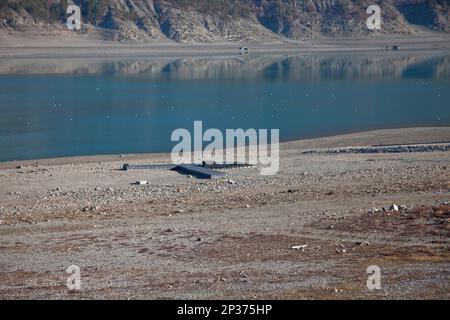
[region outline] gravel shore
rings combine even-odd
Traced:
[[[450,205],[450,127],[383,130],[284,143],[280,149],[280,173],[271,177],[260,176],[257,168],[224,169],[228,176],[214,180],[200,180],[168,170],[120,170],[123,164],[168,163],[169,156],[164,154],[90,157],[0,163],[0,299],[30,298],[62,299],[95,298],[105,299],[224,298],[348,299],[423,298],[450,299]],[[66,286],[66,267],[77,264],[81,269],[82,291],[70,292]],[[382,290],[367,290],[367,267],[378,264],[382,273]],[[135,185],[136,181],[148,181],[147,185]]]
[[[240,47],[248,47],[250,55],[269,55],[290,53],[291,54],[303,54],[314,53],[329,54],[344,53],[348,54],[369,53],[380,55],[394,55],[404,52],[429,52],[433,53],[446,52],[450,50],[449,34],[430,31],[421,31],[411,35],[397,34],[381,34],[374,37],[363,36],[357,37],[321,37],[317,39],[303,41],[284,39],[250,39],[246,41],[215,41],[200,43],[179,43],[168,40],[155,40],[144,43],[106,41],[95,39],[88,39],[69,34],[48,36],[38,35],[24,35],[20,33],[0,33],[0,57],[4,59],[75,59],[127,59],[148,58],[211,57],[220,57],[241,56]],[[399,51],[385,51],[386,46],[391,47],[395,45],[399,47]]]

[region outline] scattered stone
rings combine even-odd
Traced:
[[[230,178],[227,182],[230,184],[235,184],[235,181],[231,179]]]
[[[304,154],[327,153],[331,154],[350,153],[361,153],[365,154],[384,153],[394,153],[429,152],[439,152],[450,151],[450,144],[443,144],[441,145],[409,145],[387,146],[364,147],[348,148],[337,149],[319,150],[310,150],[303,152]]]
[[[138,253],[145,253],[149,251],[149,249],[148,248],[144,248],[140,250],[139,249]]]
[[[0,220],[0,225],[3,225],[4,224],[3,220]]]
[[[203,240],[200,238],[201,237],[197,238],[197,240],[195,241],[200,242]]]

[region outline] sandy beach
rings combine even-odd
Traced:
[[[216,180],[200,180],[165,170],[120,171],[123,164],[168,163],[168,154],[85,157],[0,163],[0,299],[28,298],[62,299],[95,298],[210,299],[214,298],[335,299],[388,298],[449,299],[450,251],[449,247],[450,219],[450,127],[382,130],[283,143],[281,148],[280,172],[272,177],[260,176],[257,168],[226,169],[227,176]],[[77,264],[81,269],[82,291],[70,292],[66,286],[66,267]],[[369,265],[379,265],[382,275],[382,290],[368,291],[366,284]],[[139,180],[148,180],[148,185],[133,185]]]

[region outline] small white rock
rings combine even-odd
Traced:
[[[398,205],[394,204],[390,207],[391,212],[392,211],[399,211],[399,209]]]

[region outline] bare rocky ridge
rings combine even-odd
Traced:
[[[153,39],[170,39],[180,42],[207,42],[221,40],[241,40],[286,38],[300,40],[317,38],[323,36],[346,36],[367,35],[368,31],[365,23],[368,16],[366,10],[370,4],[379,4],[382,10],[383,26],[379,33],[412,34],[423,28],[448,32],[450,27],[449,19],[450,5],[446,0],[292,0],[279,1],[259,0],[190,0],[76,0],[72,1],[81,7],[83,27],[78,33],[85,37],[111,40],[144,42]],[[66,17],[67,0],[0,0],[0,31],[45,34],[63,34],[69,32],[64,24]]]

